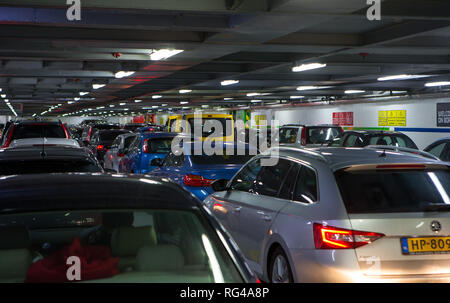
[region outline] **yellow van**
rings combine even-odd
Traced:
[[[183,120],[187,122],[190,126],[191,132],[194,132],[194,118],[201,118],[202,134],[202,140],[204,141],[208,140],[228,142],[232,142],[235,140],[234,131],[234,122],[232,114],[198,114],[196,115],[192,114],[188,114],[183,116]],[[207,120],[215,120],[220,122],[222,126],[223,132],[223,136],[217,137],[211,137],[212,132],[203,132],[203,126]],[[227,125],[228,123],[230,126],[227,130]],[[226,122],[231,120],[231,123]]]
[[[167,124],[166,123],[168,132],[181,132],[181,122],[182,116],[180,115],[172,115],[168,117]]]

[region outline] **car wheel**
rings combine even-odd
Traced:
[[[294,283],[292,272],[286,255],[281,247],[277,247],[271,256],[269,270],[269,277],[271,283]]]

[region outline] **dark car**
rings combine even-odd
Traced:
[[[223,228],[198,200],[175,183],[143,176],[120,178],[108,175],[86,174],[44,174],[37,176],[12,176],[0,182],[0,282],[62,282],[79,281],[111,283],[222,283],[258,282],[234,242]],[[66,274],[69,262],[75,260],[82,264],[80,276]]]
[[[49,146],[44,148],[32,146],[0,149],[0,175],[36,174],[41,173],[56,173],[79,172],[104,172],[96,158],[85,148],[66,146]]]
[[[280,145],[296,147],[318,147],[325,146],[331,142],[336,138],[339,138],[342,134],[344,132],[342,127],[337,125],[314,125],[292,124],[282,125],[277,133],[274,134],[276,142]]]
[[[116,137],[122,134],[129,133],[132,131],[121,129],[109,129],[107,130],[96,130],[92,137],[92,138],[88,146],[92,153],[94,154],[101,164],[103,164],[104,156],[109,148],[110,148]]]
[[[345,131],[341,137],[334,140],[329,146],[334,147],[364,147],[370,145],[384,145],[400,147],[404,147],[414,149],[418,149],[417,145],[406,135],[400,132],[382,131]]]
[[[424,151],[425,151],[432,154],[436,156],[443,161],[450,162],[450,137],[446,138],[440,139],[434,142],[425,148]]]
[[[61,138],[70,139],[70,134],[65,125],[59,121],[60,122],[38,121],[17,121],[9,124],[3,136],[2,147],[8,147],[13,140],[33,138]]]
[[[121,127],[115,124],[111,124],[105,123],[107,124],[94,124],[88,125],[83,128],[82,137],[82,144],[86,146],[90,144],[92,137],[96,131],[97,130],[119,129]]]
[[[145,127],[146,125],[142,123],[128,123],[124,125],[123,129],[129,130],[134,132],[135,131],[140,128]]]

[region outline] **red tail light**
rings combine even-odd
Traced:
[[[306,127],[302,127],[301,134],[301,145],[305,146],[306,144]]]
[[[144,139],[143,144],[143,152],[145,153],[149,153],[148,140],[149,139]]]
[[[104,150],[104,145],[97,145],[97,150]]]
[[[188,186],[195,187],[209,187],[214,180],[212,179],[207,179],[202,177],[202,176],[191,174],[187,174],[184,178],[184,184]]]
[[[126,155],[123,153],[117,153],[117,156],[119,157],[123,157]]]
[[[63,129],[65,133],[67,139],[70,139],[70,135],[65,125],[63,123],[62,125]]]
[[[314,223],[313,225],[314,241],[316,249],[354,249],[370,243],[380,238],[385,236],[384,234],[369,232],[351,230],[322,225],[323,224]]]
[[[9,146],[11,142],[12,136],[14,128],[14,124],[12,124],[9,130],[7,138],[5,144],[1,147],[9,147]]]

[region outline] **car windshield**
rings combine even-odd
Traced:
[[[374,135],[372,136],[371,136],[369,141],[369,145],[386,145],[411,148],[416,149],[417,149],[416,145],[412,142],[413,141],[405,136],[397,135]]]
[[[150,153],[162,153],[166,154],[170,152],[171,151],[171,147],[172,139],[174,138],[158,138],[156,139],[152,139],[148,141],[147,142],[148,149]]]
[[[14,127],[11,139],[13,140],[31,138],[39,138],[43,137],[50,138],[66,138],[66,134],[62,126],[58,124],[42,124],[23,124],[15,125]]]
[[[332,141],[341,135],[341,131],[340,128],[336,127],[317,127],[313,126],[315,127],[307,127],[307,132],[306,143],[309,144],[321,144],[328,143]]]
[[[27,174],[50,173],[57,173],[80,172],[100,172],[102,171],[100,167],[92,161],[81,160],[51,160],[48,159],[44,160],[30,160],[4,161],[0,162],[0,175],[14,175]]]
[[[390,170],[346,171],[342,170],[334,173],[345,205],[347,209],[348,213],[379,213],[402,212],[420,212],[429,210],[433,206],[446,206],[450,204],[450,169],[444,169],[440,170]]]
[[[198,132],[202,134],[202,137],[217,137],[228,136],[232,135],[233,131],[231,123],[232,120],[228,118],[204,118],[200,119],[190,118],[188,120],[191,131],[194,135],[197,127],[198,127]],[[211,131],[206,131],[204,126],[211,127]],[[216,129],[215,125],[221,128],[221,131]],[[227,128],[227,123],[229,125]]]
[[[40,212],[0,215],[0,233],[7,234],[0,244],[1,249],[13,249],[15,253],[8,258],[0,258],[0,268],[16,269],[13,282],[68,282],[67,266],[68,258],[77,258],[82,265],[79,269],[81,281],[94,282],[143,283],[215,283],[226,282],[241,283],[243,280],[223,244],[215,232],[198,210],[166,210],[154,209],[98,210],[94,209],[89,210]],[[0,274],[0,283],[7,276]]]

